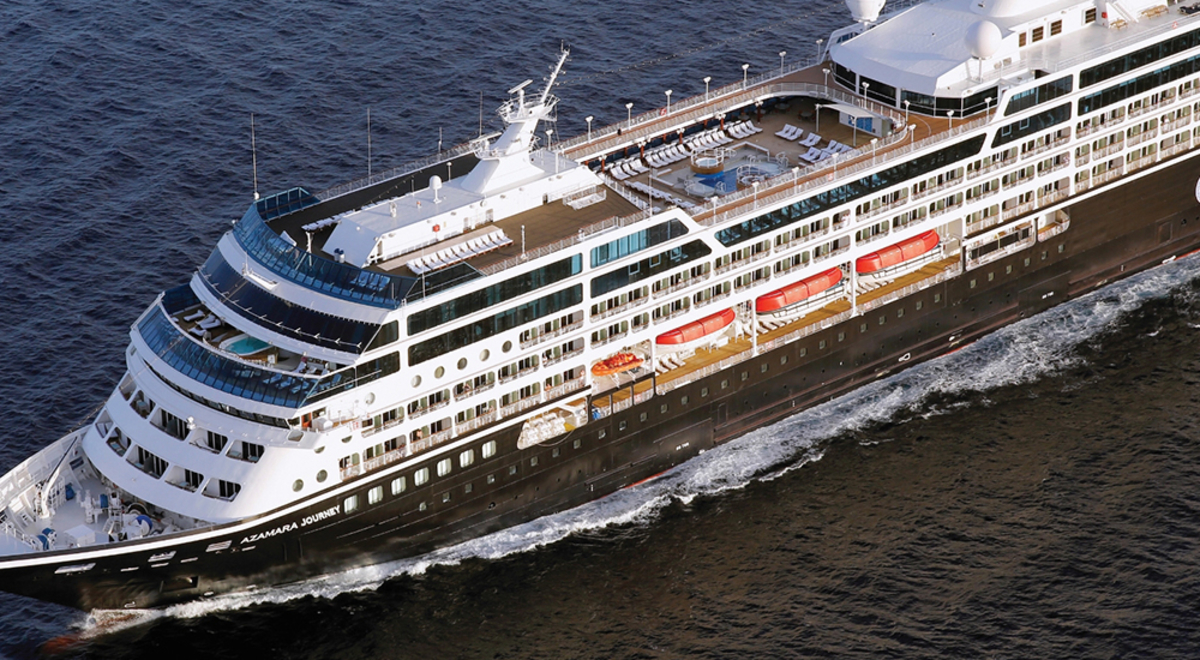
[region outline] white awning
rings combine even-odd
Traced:
[[[879,114],[845,103],[835,102],[829,103],[819,103],[818,105],[825,108],[836,109],[841,113],[849,115],[856,118],[866,118],[870,117],[879,118]]]

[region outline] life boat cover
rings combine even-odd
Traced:
[[[656,339],[656,344],[665,345],[674,345],[688,343],[719,331],[731,324],[736,318],[736,312],[732,309],[725,310],[659,335]]]
[[[758,297],[756,301],[756,312],[761,313],[770,313],[794,305],[831,288],[840,282],[843,276],[842,270],[836,267],[826,271]]]
[[[940,237],[935,230],[931,230],[917,236],[856,259],[855,268],[858,273],[869,273],[884,269],[907,261],[929,252],[935,248],[940,243]]]

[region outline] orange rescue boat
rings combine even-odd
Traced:
[[[917,236],[856,259],[855,265],[856,271],[861,274],[872,273],[907,261],[927,253],[936,248],[940,241],[940,237],[935,230],[931,230]]]
[[[594,376],[607,376],[633,369],[644,363],[643,359],[632,353],[618,353],[593,365],[591,369]]]
[[[841,281],[843,274],[840,268],[835,267],[823,272],[764,295],[757,298],[755,308],[758,313],[771,313],[791,307],[833,287]]]
[[[732,309],[725,310],[659,335],[656,339],[656,345],[678,345],[691,342],[720,331],[731,324],[736,318],[736,312]]]

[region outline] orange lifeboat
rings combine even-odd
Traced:
[[[656,345],[678,345],[691,342],[720,331],[731,324],[736,318],[736,312],[732,309],[725,310],[659,335],[656,339]]]
[[[855,265],[856,272],[864,274],[875,272],[907,261],[927,253],[936,248],[940,241],[940,237],[934,229],[917,236],[864,256],[857,259]]]
[[[591,368],[593,375],[598,376],[607,376],[633,369],[644,363],[643,359],[632,353],[619,353],[597,363]]]
[[[757,298],[755,308],[758,313],[772,313],[792,306],[829,289],[839,283],[843,276],[842,269],[835,267],[819,274],[805,279],[764,295]]]

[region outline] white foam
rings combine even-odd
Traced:
[[[750,433],[706,453],[644,485],[620,491],[595,502],[415,558],[340,573],[287,586],[219,596],[122,619],[101,632],[127,627],[166,616],[187,618],[264,603],[280,603],[307,596],[332,597],[338,594],[375,588],[393,576],[422,574],[431,566],[454,565],[468,558],[492,559],[539,548],[568,536],[614,526],[652,522],[664,507],[675,501],[687,504],[697,496],[743,488],[753,481],[772,479],[823,457],[822,441],[871,424],[888,421],[903,410],[926,416],[951,413],[966,401],[934,410],[922,409],[930,395],[981,391],[1038,380],[1081,361],[1075,349],[1148,301],[1179,292],[1181,287],[1200,275],[1200,257],[1175,261],[999,330],[960,351],[914,367],[862,387],[846,395]],[[98,622],[81,624],[85,631],[104,627]]]

